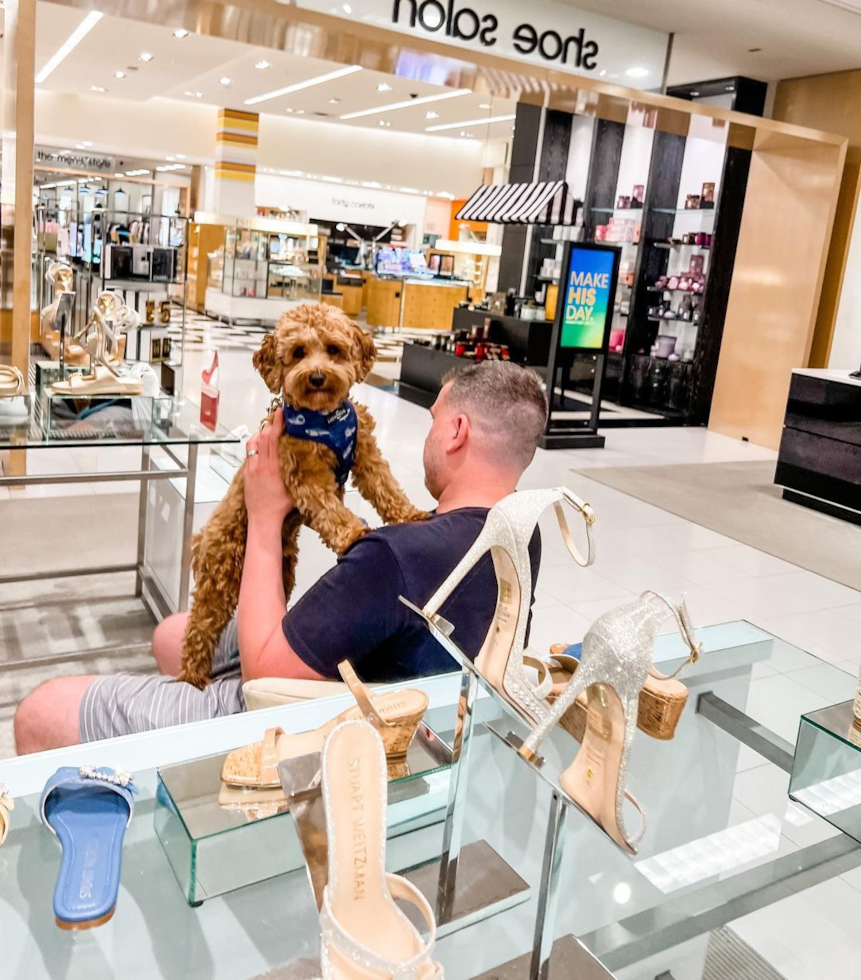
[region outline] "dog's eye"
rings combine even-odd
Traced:
[[[293,358],[298,360],[304,358],[305,354],[304,347],[300,346],[294,349]]]
[[[328,345],[327,349],[327,353],[331,356],[336,357],[334,356],[339,356],[341,352],[339,347],[332,345]]]

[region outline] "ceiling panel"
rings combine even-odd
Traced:
[[[97,96],[93,88],[103,88],[107,97],[133,101],[168,98],[190,103],[245,108],[245,100],[324,75],[345,66],[317,59],[299,57],[264,48],[192,34],[178,40],[168,27],[104,16],[39,88],[58,93]],[[514,115],[515,103],[472,94],[344,121],[342,115],[414,99],[424,99],[450,93],[452,89],[426,81],[365,70],[248,107],[251,111],[282,116],[293,115],[356,126],[425,133],[429,126],[466,122],[490,117]],[[86,12],[43,1],[38,4],[36,68],[38,72],[86,16]],[[463,127],[443,132],[439,136],[485,140],[511,137],[511,122]],[[147,63],[139,58],[144,51],[153,56]],[[270,64],[265,70],[254,66],[263,60]],[[126,77],[114,77],[121,70]]]

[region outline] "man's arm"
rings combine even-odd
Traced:
[[[286,639],[281,625],[286,605],[282,576],[282,524],[295,505],[285,489],[278,467],[277,440],[283,428],[282,410],[278,409],[271,424],[247,442],[247,452],[258,452],[247,459],[244,471],[245,498],[248,515],[248,532],[238,608],[238,633],[243,681],[267,677],[275,677],[318,680],[322,678],[296,654]]]

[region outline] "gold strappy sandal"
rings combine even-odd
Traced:
[[[11,821],[10,814],[14,807],[14,799],[9,795],[7,787],[3,784],[0,784],[0,846],[2,846],[6,839]]]
[[[225,759],[221,774],[222,786],[221,803],[270,801],[283,796],[277,768],[280,761],[321,751],[328,735],[343,721],[365,719],[377,728],[382,738],[389,767],[402,768],[410,744],[427,709],[428,697],[423,691],[408,689],[373,695],[359,679],[348,661],[339,664],[339,672],[358,703],[318,728],[307,732],[288,734],[279,728],[267,729],[263,740],[233,751]],[[234,787],[244,791],[238,793],[228,791]],[[259,795],[246,792],[250,789],[260,791]]]

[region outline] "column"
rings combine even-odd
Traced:
[[[259,114],[233,109],[220,109],[218,116],[218,129],[216,138],[215,189],[213,210],[218,214],[239,217],[252,217],[257,213],[254,199],[259,120]]]

